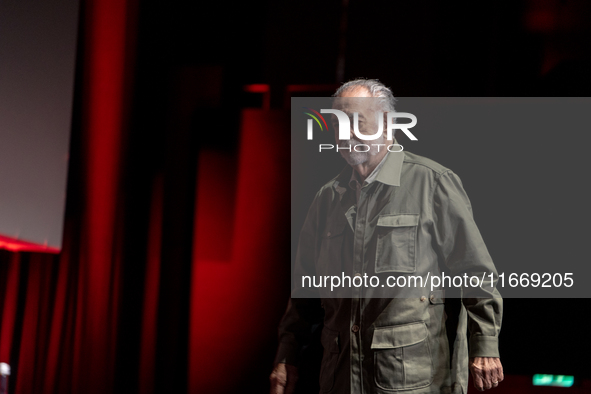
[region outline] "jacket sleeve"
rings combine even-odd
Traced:
[[[475,276],[482,280],[484,274],[484,284],[476,287],[462,286],[462,302],[467,311],[468,329],[470,333],[469,346],[469,357],[499,357],[498,344],[498,337],[501,326],[503,301],[496,287],[498,277],[496,269],[473,218],[470,202],[458,176],[449,170],[440,175],[433,194],[433,212],[435,241],[442,259],[452,275],[462,275],[467,274],[468,278]]]
[[[316,289],[304,289],[298,281],[292,284],[292,290],[286,311],[279,325],[279,344],[274,364],[283,363],[297,365],[302,347],[308,345],[315,324],[321,323],[323,318],[323,310]],[[317,194],[309,210],[300,235],[295,261],[292,270],[292,278],[300,278],[304,275],[315,276],[315,265],[316,259],[319,210],[319,194]]]

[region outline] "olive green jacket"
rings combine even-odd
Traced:
[[[297,365],[301,349],[309,340],[312,326],[323,318],[324,326],[321,337],[324,352],[320,376],[321,393],[390,393],[400,391],[407,393],[466,393],[468,380],[468,357],[498,357],[498,339],[502,316],[502,300],[496,288],[497,272],[473,218],[470,202],[457,175],[432,160],[408,152],[388,153],[382,166],[370,183],[364,183],[358,200],[349,183],[353,169],[348,166],[336,177],[323,186],[312,203],[300,235],[293,276],[294,285],[288,307],[279,327],[279,347],[275,361]],[[302,276],[335,275],[341,274],[377,276],[383,284],[388,276],[420,276],[427,284],[430,276],[443,274],[448,275],[473,275],[488,278],[488,285],[462,288],[462,305],[451,361],[445,323],[446,319],[444,290],[441,286],[431,289],[431,284],[404,289],[388,289],[359,286],[354,286],[338,296],[328,288],[303,285]]]

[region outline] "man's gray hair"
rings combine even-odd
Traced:
[[[360,88],[364,88],[369,92],[372,97],[378,97],[383,99],[383,103],[382,103],[384,111],[395,111],[395,104],[396,100],[391,90],[378,80],[376,79],[370,79],[360,78],[345,83],[337,89],[333,96],[334,97],[340,97],[344,92]]]

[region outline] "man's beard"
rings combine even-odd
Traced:
[[[386,149],[385,146],[380,147],[372,144],[384,144],[384,138],[382,134],[379,139],[362,142],[354,138],[347,140],[341,140],[338,145],[340,149],[339,152],[349,165],[353,166],[365,163],[369,160],[371,156],[375,156],[379,153],[378,149]],[[369,145],[369,149],[367,152],[355,151],[355,147],[361,144]],[[361,150],[366,150],[366,146],[359,148]],[[347,149],[351,145],[351,152]]]

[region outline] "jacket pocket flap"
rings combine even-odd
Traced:
[[[418,225],[419,218],[418,214],[385,214],[379,216],[377,224],[378,226],[397,227],[403,227],[414,226]]]
[[[409,346],[424,341],[427,337],[428,333],[427,328],[424,322],[416,322],[414,323],[384,327],[376,327],[374,331],[371,347],[373,349],[388,349]]]

